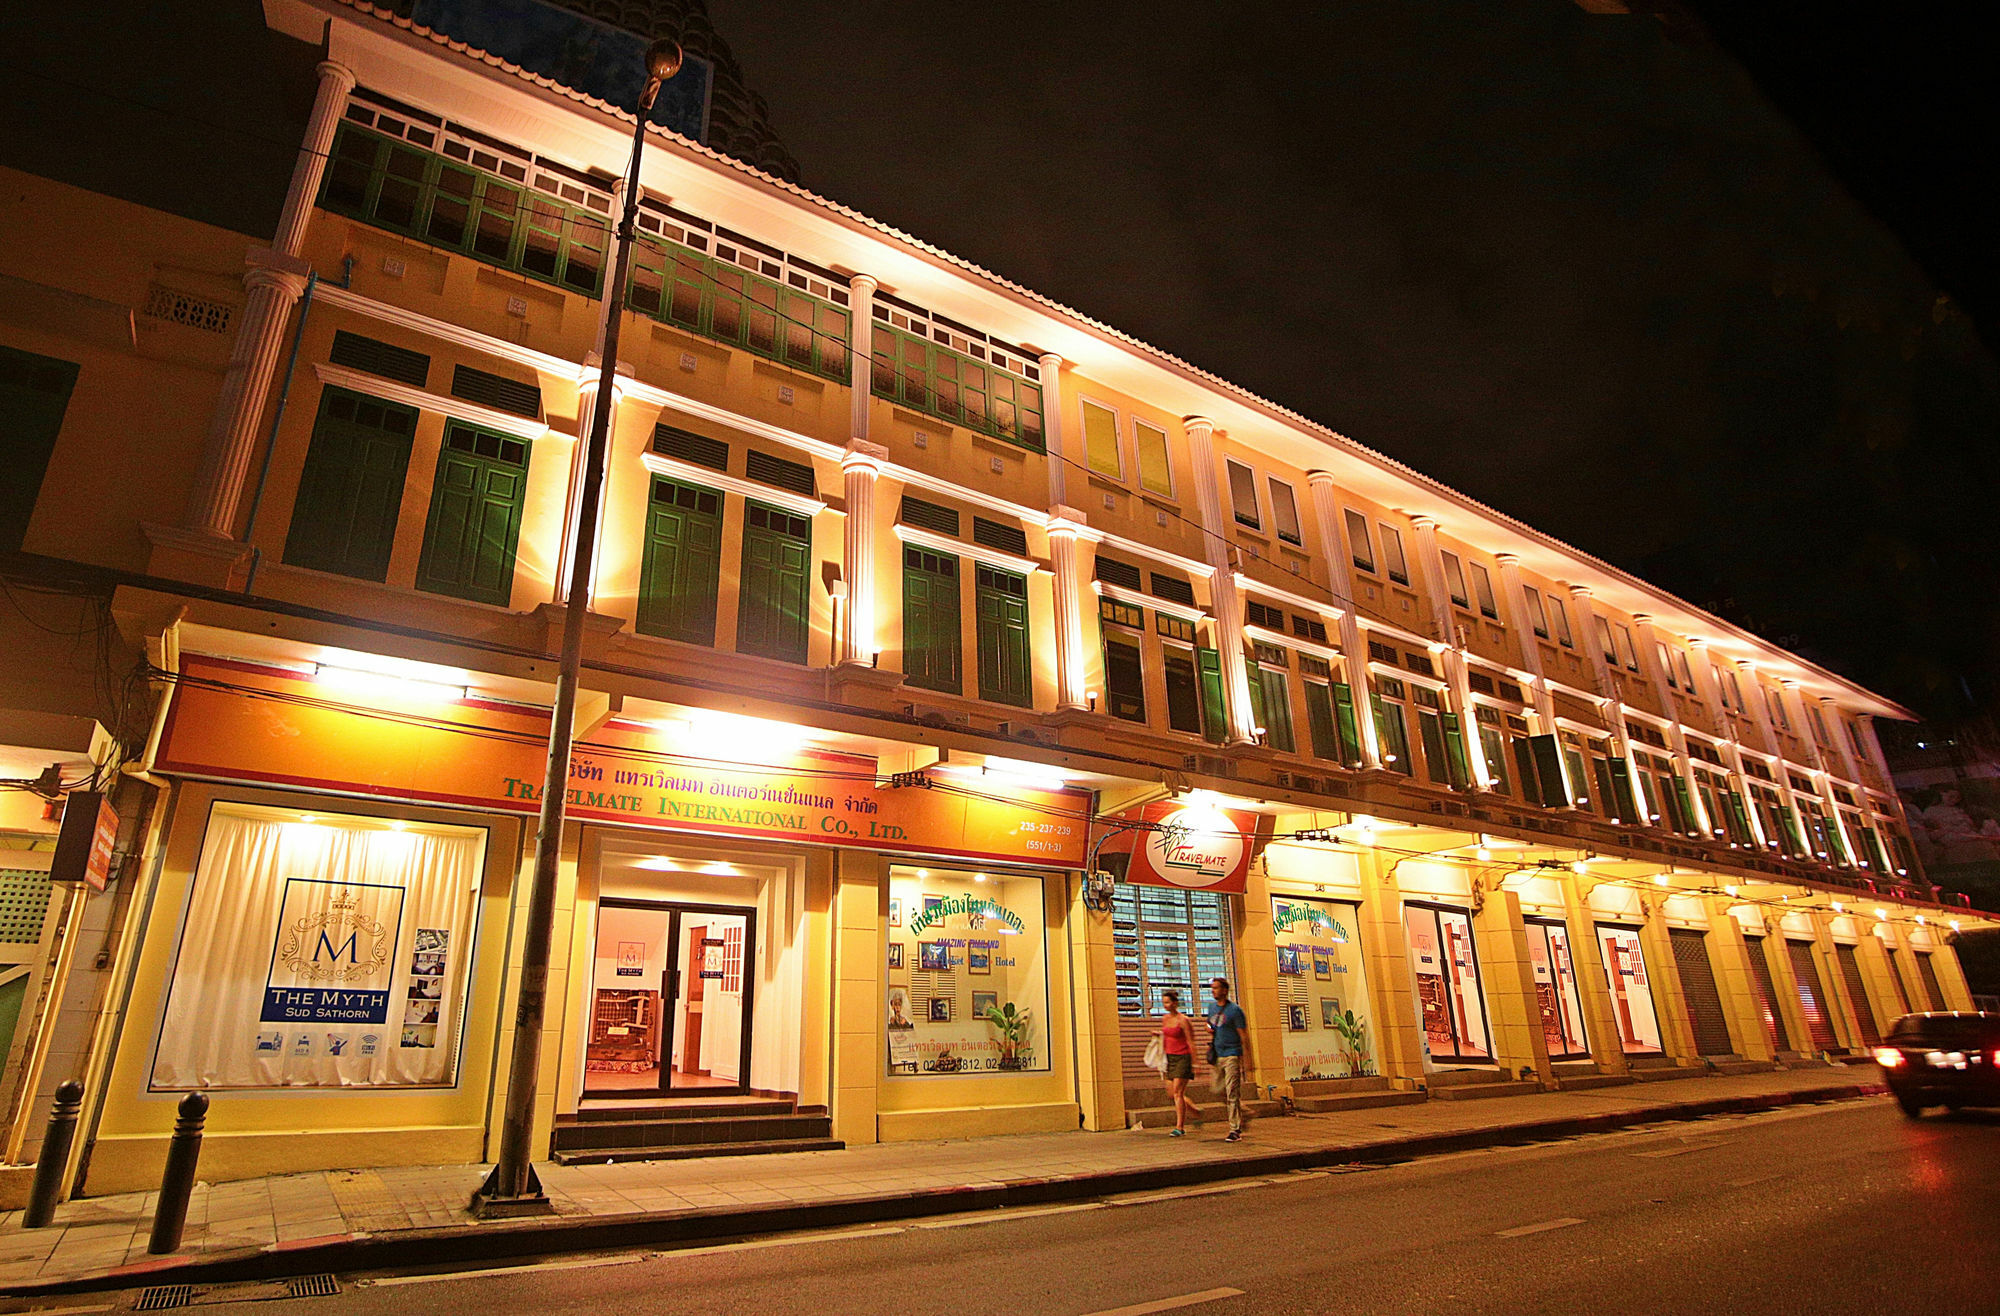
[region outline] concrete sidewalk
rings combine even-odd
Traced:
[[[1872,1068],[1814,1068],[1724,1077],[1700,1077],[1598,1089],[1264,1119],[1238,1144],[1223,1143],[1220,1125],[1177,1140],[1160,1131],[1052,1134],[861,1146],[839,1151],[592,1166],[537,1166],[558,1214],[552,1218],[502,1222],[474,1221],[465,1206],[485,1171],[468,1165],[311,1173],[196,1187],[181,1253],[151,1258],[146,1251],[154,1194],[130,1194],[68,1202],[48,1229],[22,1231],[18,1210],[0,1218],[0,1294],[14,1294],[166,1283],[205,1283],[355,1269],[489,1260],[575,1250],[672,1245],[690,1241],[1083,1198],[1336,1164],[1396,1159],[1664,1121],[1869,1095],[1883,1091]]]

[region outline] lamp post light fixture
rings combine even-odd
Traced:
[[[628,277],[646,129],[660,87],[680,70],[683,52],[675,41],[659,38],[645,52],[646,80],[639,98],[611,275],[603,289],[600,374],[571,534],[575,549],[566,595],[564,624],[523,946],[521,973],[504,1115],[495,1169],[472,1199],[475,1213],[487,1217],[550,1214],[552,1208],[533,1169],[532,1138],[558,872],[583,638],[595,568],[598,517],[608,446],[622,314],[618,299]]]

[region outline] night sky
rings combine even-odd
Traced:
[[[1651,18],[1591,16],[1567,0],[1512,0],[1486,5],[1350,0],[1308,13],[1184,3],[928,7],[868,0],[710,0],[712,14],[812,187],[1281,402],[1941,720],[1993,708],[2000,688],[1994,434],[2000,426],[2000,369],[1991,353],[2000,289],[1988,252],[2000,215],[1985,194],[2000,103],[1973,22],[1893,6],[1702,3],[1715,42],[1673,40]],[[120,0],[98,6],[0,6],[0,161],[268,237],[312,90],[313,52],[264,31],[256,0],[220,0],[190,9]]]
[[[923,8],[864,0],[711,0],[711,11],[812,187],[1305,413],[1939,719],[1989,705],[1996,687],[1994,453],[2000,374],[1965,306],[1992,307],[1983,249],[1993,231],[1965,209],[1973,171],[1990,165],[1991,115],[1974,42],[1937,26],[1869,31],[1835,5],[1780,23],[1756,7],[1732,7],[1713,44],[1673,42],[1652,19],[1591,16],[1565,0],[1478,6],[1354,0],[1307,14],[1185,3]]]

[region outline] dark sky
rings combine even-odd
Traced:
[[[1993,140],[1958,141],[1987,92],[1973,84],[1911,92],[1928,78],[1976,75],[1936,25],[1883,41],[1827,7],[1798,32],[1751,6],[1715,32],[1742,52],[1670,42],[1651,19],[1593,17],[1566,0],[1450,5],[1353,0],[1293,16],[1265,7],[1173,3],[923,8],[874,0],[711,0],[711,11],[812,187],[1243,384],[1943,719],[1989,701],[1995,686],[1994,429],[2000,418],[2000,372],[1960,303],[1992,303],[1967,243],[1991,240],[1949,203]],[[1942,302],[1936,279],[1969,290]]]

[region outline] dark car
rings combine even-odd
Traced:
[[[2000,1013],[1938,1012],[1907,1015],[1897,1019],[1874,1056],[1893,1095],[1906,1116],[1918,1119],[1926,1107],[2000,1106]]]

